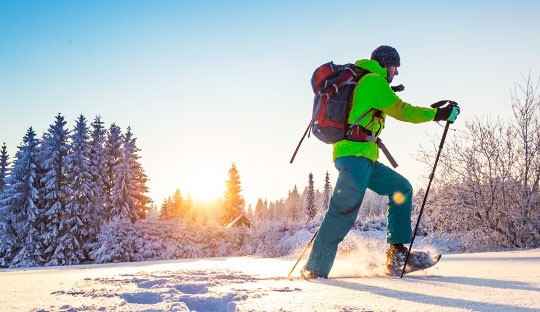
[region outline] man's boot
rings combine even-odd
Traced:
[[[321,275],[320,275],[316,273],[312,272],[309,271],[305,269],[305,267],[301,269],[301,276],[306,279],[326,279],[329,277]]]
[[[406,256],[408,249],[402,244],[391,244],[388,249],[386,253],[386,274],[389,275],[395,276],[400,274],[403,264],[404,266]]]

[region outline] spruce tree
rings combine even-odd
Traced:
[[[172,218],[172,200],[170,196],[163,201],[163,202],[160,209],[160,219],[165,220],[171,220]]]
[[[226,183],[226,191],[224,195],[224,210],[222,216],[222,222],[226,224],[232,221],[236,218],[243,213],[245,202],[243,196],[240,194],[242,190],[240,180],[239,173],[234,162],[229,170],[229,177]]]
[[[90,152],[88,128],[86,118],[81,114],[77,120],[74,130],[71,136],[72,146],[66,158],[67,166],[68,164],[67,178],[70,188],[69,200],[67,203],[65,216],[61,221],[60,229],[67,229],[62,240],[64,244],[68,247],[65,251],[65,264],[77,264],[85,260],[84,248],[85,243],[89,243],[95,239],[97,225],[96,221],[93,217],[93,203],[92,176],[90,172],[89,156]]]
[[[5,240],[7,233],[7,228],[6,217],[4,212],[4,208],[2,204],[2,200],[4,197],[4,192],[7,187],[7,180],[9,173],[9,159],[6,145],[4,143],[0,152],[0,268],[7,266],[2,263],[4,246],[7,242]]]
[[[330,201],[331,194],[331,190],[330,179],[328,171],[327,171],[325,176],[325,180],[323,192],[323,205],[322,209],[325,210],[328,208]]]
[[[2,197],[2,195],[7,185],[7,178],[9,175],[9,156],[7,152],[7,148],[5,143],[3,143],[3,144],[0,151],[0,200]]]
[[[265,207],[262,199],[260,198],[259,198],[256,203],[255,208],[255,212],[254,210],[255,215],[256,215],[260,218],[262,218],[264,214],[265,210]]]
[[[89,157],[89,172],[92,176],[92,188],[93,192],[92,197],[92,206],[94,207],[89,218],[94,220],[90,223],[94,224],[93,231],[89,232],[90,237],[94,237],[93,232],[98,233],[101,226],[107,218],[106,209],[105,211],[108,195],[108,182],[107,155],[105,145],[107,131],[105,128],[100,116],[96,116],[92,123],[91,138],[89,145],[90,146]]]
[[[315,216],[317,211],[316,212],[315,199],[315,191],[314,186],[313,175],[311,172],[308,177],[308,184],[307,203],[306,207],[308,218],[308,220],[312,220]]]
[[[67,214],[66,206],[68,202],[70,191],[66,175],[68,166],[66,157],[68,153],[69,149],[68,141],[69,131],[65,128],[66,122],[60,113],[55,117],[55,121],[44,135],[40,155],[40,159],[43,175],[40,180],[41,184],[40,193],[42,205],[46,219],[44,232],[42,235],[43,242],[47,248],[47,265],[60,265],[67,264],[66,255],[67,249],[70,248],[64,238],[72,235],[69,228],[64,225]]]
[[[105,222],[109,221],[115,216],[119,214],[120,208],[114,207],[113,198],[113,188],[117,175],[116,171],[121,159],[122,137],[121,130],[114,122],[109,128],[105,144],[105,168],[106,172],[105,183],[105,190],[103,218],[102,221]]]
[[[186,211],[186,213],[190,221],[195,221],[196,219],[196,215],[194,209],[194,204],[193,199],[189,193],[185,196],[183,204],[184,206],[184,211]]]
[[[301,201],[301,196],[296,185],[295,184],[293,190],[289,192],[288,196],[285,203],[285,217],[292,221],[297,220],[299,216],[301,209],[302,204]]]
[[[140,150],[137,146],[136,139],[133,135],[129,126],[127,130],[124,141],[124,149],[126,149],[129,157],[129,165],[134,174],[133,181],[135,187],[135,191],[133,195],[135,199],[134,209],[140,218],[146,218],[146,214],[149,208],[149,204],[151,203],[151,199],[146,195],[150,189],[147,187],[148,178],[142,166],[138,160],[142,157],[138,154]]]
[[[33,129],[29,128],[15,156],[14,163],[7,188],[5,189],[4,196],[0,203],[4,216],[2,225],[5,236],[0,245],[0,265],[4,267],[9,266],[17,267],[41,265],[44,261],[43,256],[43,246],[40,238],[41,220],[41,212],[36,203],[38,196],[38,183],[37,179],[38,161],[37,156],[39,142]]]
[[[186,218],[186,213],[184,210],[184,201],[181,193],[179,189],[177,189],[174,193],[171,199],[171,215],[172,219],[177,220],[181,220],[179,219],[185,220]]]
[[[113,167],[114,177],[114,185],[111,190],[113,207],[112,214],[118,216],[129,219],[133,222],[145,217],[148,208],[147,205],[151,200],[144,194],[148,191],[146,184],[147,179],[141,166],[138,162],[138,153],[139,149],[136,146],[136,141],[129,126],[126,133],[123,137],[123,144],[121,149],[119,162]]]

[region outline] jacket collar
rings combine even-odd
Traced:
[[[355,65],[370,71],[371,72],[379,74],[385,78],[387,78],[387,72],[386,68],[381,67],[379,63],[378,62],[374,60],[363,59],[361,60],[356,61]]]

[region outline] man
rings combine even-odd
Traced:
[[[302,271],[302,275],[309,278],[327,278],[333,264],[339,244],[353,226],[367,187],[381,195],[389,196],[388,213],[387,241],[390,245],[387,252],[387,272],[392,275],[399,269],[397,259],[407,253],[407,248],[402,244],[411,243],[411,217],[413,190],[409,181],[392,169],[378,162],[379,150],[375,142],[363,142],[343,140],[333,144],[333,158],[339,175],[329,207],[313,245],[309,259]],[[371,135],[378,137],[383,129],[386,115],[405,122],[418,123],[430,121],[455,121],[460,110],[454,106],[448,106],[437,109],[417,107],[404,102],[394,93],[389,84],[398,73],[400,58],[397,50],[389,46],[381,46],[373,51],[370,60],[359,60],[354,64],[371,72],[361,78],[353,93],[352,104],[348,122],[351,124],[362,116],[357,130],[366,132]]]

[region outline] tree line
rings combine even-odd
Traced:
[[[102,226],[114,218],[121,218],[134,222],[145,217],[150,200],[147,196],[147,177],[139,161],[139,147],[129,126],[123,134],[120,127],[113,123],[107,129],[98,115],[89,126],[87,119],[82,114],[77,118],[72,129],[67,128],[65,118],[59,113],[46,132],[40,138],[30,126],[11,162],[4,142],[0,152],[0,267],[10,267],[66,265],[83,263],[91,261],[91,253],[96,247],[97,236]]]

